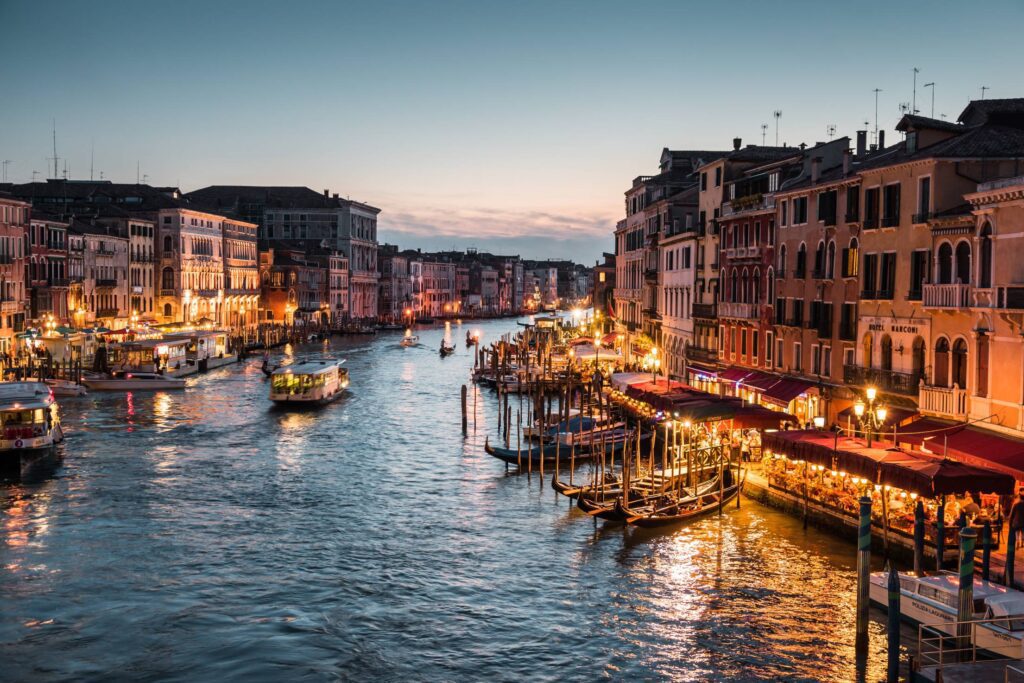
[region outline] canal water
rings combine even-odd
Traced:
[[[484,436],[497,432],[496,398],[470,386],[470,437],[460,434],[459,387],[468,382],[473,360],[463,343],[467,327],[451,325],[456,355],[438,358],[443,327],[420,330],[421,347],[401,348],[397,332],[301,347],[274,354],[287,359],[328,354],[346,358],[353,382],[348,397],[316,412],[289,412],[271,408],[258,359],[192,379],[184,393],[95,394],[61,401],[68,437],[60,466],[27,481],[0,484],[0,657],[3,680],[475,680],[620,678],[634,680],[853,680],[856,676],[854,649],[854,544],[802,527],[798,521],[744,499],[741,509],[668,531],[644,532],[588,519],[536,475],[506,476],[503,464],[483,453]],[[884,637],[881,621],[873,623],[867,681],[884,678]],[[513,321],[474,322],[486,341],[516,328]]]

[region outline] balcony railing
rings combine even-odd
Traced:
[[[95,253],[98,255],[112,256],[115,255],[115,249],[105,247],[101,247],[96,249]]]
[[[863,229],[875,229],[879,227],[879,221],[878,217],[871,217],[863,219]]]
[[[938,308],[959,310],[970,308],[971,300],[971,284],[925,284],[922,289],[923,305],[927,308]]]
[[[688,360],[713,364],[718,361],[718,349],[707,349],[694,346],[688,346],[687,348],[686,355]]]
[[[882,227],[898,227],[900,220],[899,216],[884,216],[882,219]]]
[[[919,373],[910,374],[881,369],[867,368],[856,365],[844,365],[844,382],[849,385],[872,385],[883,391],[908,395],[917,395],[920,382],[922,378]]]
[[[731,302],[719,302],[718,307],[719,318],[756,319],[760,317],[759,305],[751,303]]]
[[[94,280],[97,287],[116,287],[119,282],[115,279],[98,279]]]
[[[70,283],[69,279],[65,278],[51,278],[47,280],[47,284],[51,287],[68,287]]]
[[[931,414],[939,416],[955,418],[965,418],[968,413],[968,393],[966,389],[959,388],[955,383],[952,387],[941,387],[928,385],[921,382],[919,388],[918,401],[919,405],[918,409],[923,414]]]
[[[741,212],[773,209],[775,206],[775,200],[774,196],[765,196],[759,194],[735,199],[722,205],[722,217],[730,216]]]
[[[692,316],[696,318],[714,319],[717,318],[717,313],[716,304],[693,303],[692,306]]]
[[[162,288],[159,295],[167,297],[172,297],[176,295],[176,290],[172,288]]]

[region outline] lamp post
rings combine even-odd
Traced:
[[[859,399],[854,405],[854,410],[858,420],[865,430],[867,447],[871,447],[873,431],[877,430],[884,424],[887,414],[887,410],[885,406],[880,404],[876,405],[877,391],[874,387],[868,387],[865,393],[868,402]]]

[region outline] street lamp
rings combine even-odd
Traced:
[[[875,402],[877,395],[877,391],[875,387],[868,387],[865,393],[867,398],[867,403],[859,399],[854,403],[854,410],[859,422],[865,430],[867,446],[870,447],[872,442],[872,435],[873,431],[879,430],[884,423],[887,416],[887,408],[880,404],[876,405]]]

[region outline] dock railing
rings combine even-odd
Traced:
[[[918,634],[916,666],[920,668],[931,668],[939,670],[947,666],[978,663],[979,659],[978,630],[982,626],[993,625],[1005,628],[1006,618],[960,621],[954,620],[918,625]],[[989,662],[1003,660],[1019,662],[1021,655],[1021,641],[1003,646],[984,645],[981,661]],[[1006,672],[1007,680],[1024,681],[1024,671],[1019,678],[1010,678],[1009,665]]]
[[[1017,683],[1024,682],[1024,669],[1019,664],[1018,666],[1012,665],[1007,665],[1005,670],[1004,679],[1004,683]]]

